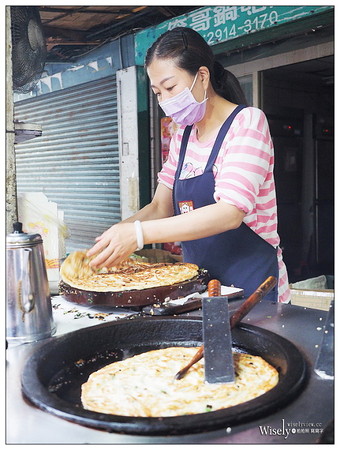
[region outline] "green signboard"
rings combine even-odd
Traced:
[[[143,65],[146,52],[152,43],[162,34],[166,31],[179,26],[189,27],[200,33],[211,46],[217,44],[246,35],[293,21],[306,18],[312,15],[318,14],[333,8],[333,6],[291,6],[213,6],[200,8],[184,15],[179,16],[164,22],[156,26],[148,28],[136,34],[135,39],[135,49],[136,65]]]

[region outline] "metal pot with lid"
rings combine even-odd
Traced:
[[[8,340],[13,340],[23,342],[30,342],[50,337],[55,331],[55,326],[53,321],[51,301],[46,269],[42,237],[38,234],[30,234],[22,231],[22,223],[16,222],[13,226],[13,232],[7,235],[6,242],[7,265],[6,288],[6,297],[7,301],[6,310],[6,336]]]

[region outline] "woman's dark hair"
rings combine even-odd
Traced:
[[[236,104],[247,104],[246,99],[239,82],[235,76],[227,70],[216,60],[210,47],[201,35],[192,29],[184,27],[177,27],[162,34],[152,45],[147,52],[145,60],[145,67],[147,68],[155,58],[162,59],[173,59],[178,67],[189,72],[195,76],[200,66],[205,66],[209,69],[212,86],[216,93],[226,99]]]

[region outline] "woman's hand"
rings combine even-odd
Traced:
[[[114,225],[107,230],[100,236],[96,238],[96,244],[88,251],[87,256],[97,255],[90,263],[91,267],[98,268],[107,267],[111,267],[120,263],[134,252],[137,247],[137,243],[134,220],[144,221],[152,219],[158,219],[171,216],[173,215],[172,194],[172,190],[164,185],[159,184],[154,195],[152,202],[147,205],[131,217]],[[152,243],[151,239],[148,243]]]
[[[136,250],[137,246],[134,223],[125,222],[116,224],[107,230],[100,236],[96,238],[97,243],[87,252],[87,256],[98,255],[90,262],[90,266],[98,269],[104,267],[108,268],[119,264],[128,257]]]

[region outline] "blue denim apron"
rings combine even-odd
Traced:
[[[204,238],[181,242],[184,262],[190,262],[208,270],[212,278],[217,279],[224,285],[228,286],[232,285],[244,289],[245,298],[251,295],[268,276],[274,276],[278,279],[278,269],[277,250],[242,222],[239,228]],[[215,178],[213,172],[213,166],[227,132],[235,116],[245,106],[239,105],[227,119],[219,131],[204,172],[198,176],[186,179],[179,179],[185,157],[186,149],[192,126],[188,126],[184,131],[180,151],[179,160],[175,176],[173,191],[173,199],[175,215],[188,211],[191,207],[196,209],[214,203]],[[264,299],[272,301],[278,301],[278,282],[275,287]]]

